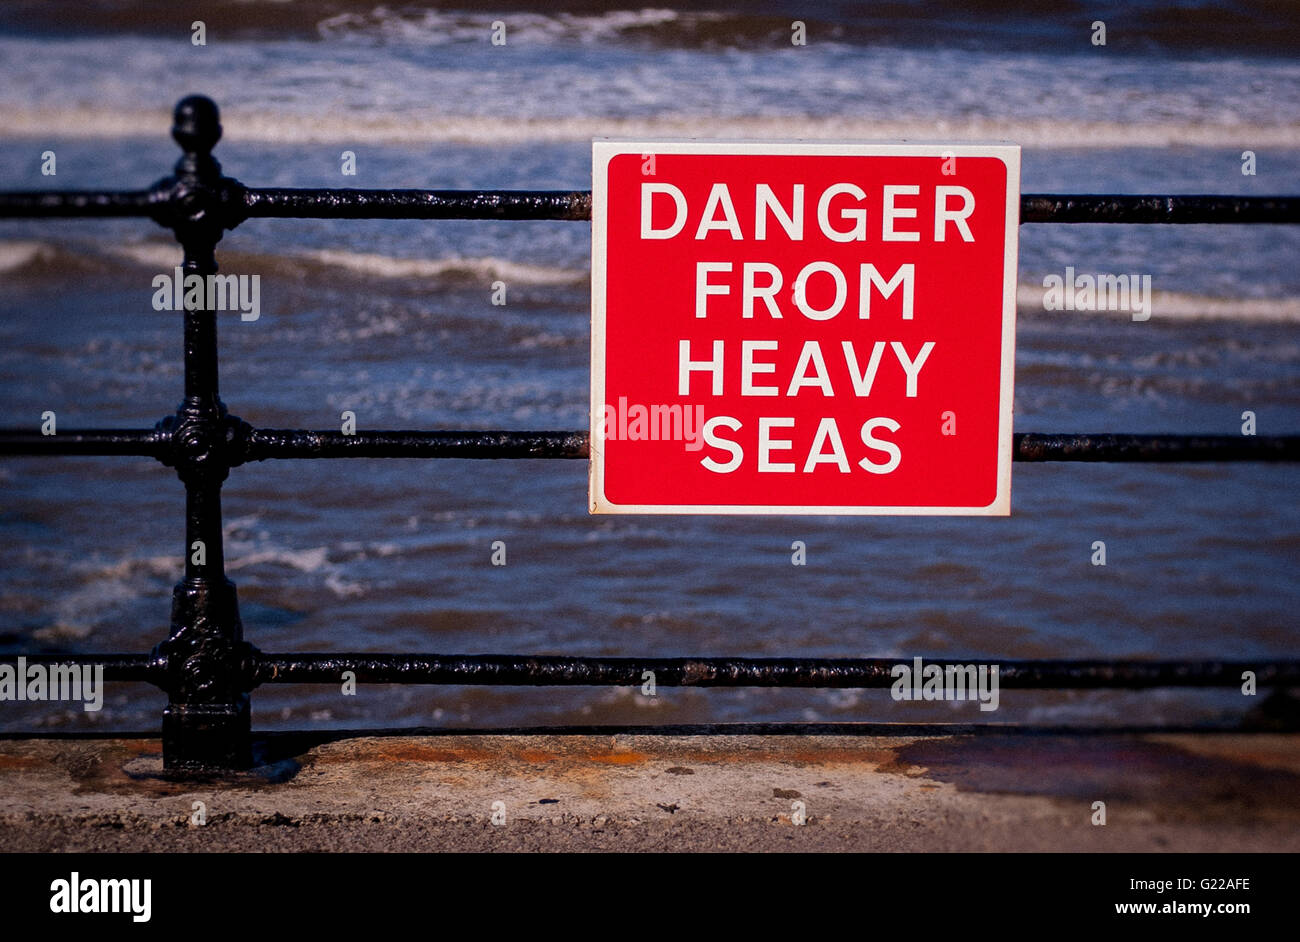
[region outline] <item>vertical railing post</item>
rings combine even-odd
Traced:
[[[171,438],[171,459],[186,489],[185,573],[174,590],[169,637],[155,651],[164,662],[169,700],[163,719],[164,766],[170,769],[242,768],[252,764],[249,691],[253,649],[244,642],[234,583],[225,578],[220,490],[231,466],[239,463],[248,425],[228,414],[219,396],[216,314],[205,299],[192,304],[187,290],[184,316],[184,398],[176,413],[160,424]],[[168,208],[158,219],[172,228],[183,248],[183,286],[216,273],[215,247],[225,230],[239,221],[234,200],[240,185],[224,177],[211,151],[221,136],[218,110],[212,100],[194,95],[178,103],[172,135],[184,152],[172,176],[157,186]]]

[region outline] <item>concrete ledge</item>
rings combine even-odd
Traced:
[[[269,737],[263,744],[264,764],[248,774],[199,781],[179,781],[162,774],[159,740],[147,738],[0,739],[0,844],[8,851],[675,851],[708,850],[763,851],[1293,851],[1300,843],[1300,734],[955,734],[912,736],[810,735],[367,735],[312,742],[300,736]],[[1106,802],[1106,826],[1092,824],[1095,801]],[[195,802],[203,802],[205,824],[192,823]]]

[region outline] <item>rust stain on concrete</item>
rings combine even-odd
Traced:
[[[633,750],[596,747],[586,743],[576,743],[564,750],[533,747],[509,748],[498,745],[460,742],[432,745],[411,741],[400,741],[373,746],[369,743],[356,743],[345,749],[325,749],[316,751],[309,757],[312,764],[335,764],[345,762],[404,762],[434,764],[470,764],[500,767],[504,764],[550,765],[558,763],[626,766],[642,764],[651,759],[646,753]]]

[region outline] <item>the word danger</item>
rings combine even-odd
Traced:
[[[683,190],[669,183],[645,182],[641,188],[641,239],[672,239],[681,233],[692,218],[697,219],[692,238],[703,241],[712,230],[725,232],[734,240],[766,240],[770,223],[778,226],[791,241],[803,241],[805,232],[806,185],[793,183],[789,188],[790,196],[783,202],[770,184],[760,183],[754,186],[752,228],[745,234],[727,182],[714,183],[701,210],[693,217]],[[852,182],[838,182],[824,188],[815,200],[815,222],[819,235],[832,242],[867,241],[870,219],[877,220],[871,227],[872,236],[882,241],[919,242],[923,234],[917,227],[921,187],[909,184],[885,184],[870,200],[863,188]],[[936,243],[944,241],[951,225],[967,243],[974,240],[967,221],[975,209],[975,196],[964,186],[942,185],[928,189],[925,198],[927,217],[933,219],[933,227],[927,231]],[[672,214],[666,225],[655,225],[655,197],[670,197]]]

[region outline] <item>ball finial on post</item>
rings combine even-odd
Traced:
[[[175,109],[172,136],[181,148],[188,153],[200,155],[209,154],[221,137],[222,131],[218,107],[210,98],[200,95],[192,95],[180,100]]]

